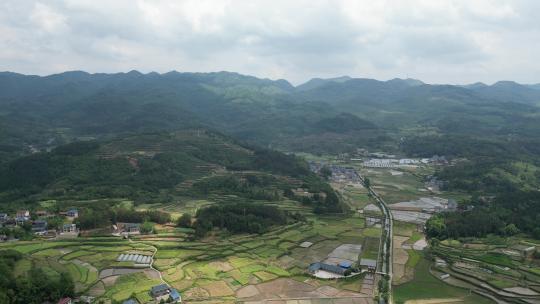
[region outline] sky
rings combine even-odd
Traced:
[[[430,83],[466,84],[481,81],[489,84],[499,80],[512,80],[522,83],[540,83],[540,0],[509,1],[467,0],[462,1],[428,0],[328,0],[284,0],[261,1],[253,0],[178,0],[174,1],[146,0],[67,0],[59,1],[1,0],[0,5],[0,71],[10,71],[28,74],[46,75],[71,70],[82,70],[90,72],[126,72],[131,70],[165,72],[173,70],[184,72],[232,71],[264,78],[286,79],[296,85],[315,77],[327,78],[345,75],[383,80],[395,78],[415,78]]]

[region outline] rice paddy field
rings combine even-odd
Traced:
[[[134,296],[141,304],[149,301],[150,287],[161,283],[160,272],[164,281],[179,290],[185,300],[192,302],[233,302],[238,300],[238,291],[264,284],[281,284],[284,278],[314,289],[324,286],[338,292],[360,292],[362,285],[362,277],[338,281],[326,281],[313,278],[306,273],[308,265],[313,262],[323,261],[336,248],[343,244],[359,244],[366,248],[365,255],[376,258],[381,228],[366,228],[364,217],[356,212],[340,216],[315,216],[310,209],[292,201],[285,200],[278,203],[280,208],[303,213],[307,217],[306,221],[276,228],[262,235],[233,235],[218,233],[202,240],[190,240],[191,229],[179,228],[169,225],[156,225],[156,234],[136,236],[127,241],[118,237],[95,237],[61,241],[52,240],[44,241],[3,243],[0,250],[10,248],[23,253],[26,257],[17,264],[16,273],[22,275],[34,265],[43,268],[49,275],[54,276],[62,272],[69,272],[75,281],[77,293],[93,296],[106,302],[120,301]],[[157,209],[180,214],[187,210],[180,207],[153,204],[136,206],[140,209]],[[154,270],[144,265],[151,256]],[[307,249],[299,245],[306,241],[312,243]]]
[[[134,268],[134,261],[119,262],[118,258],[121,253],[135,253],[149,255],[153,254],[152,248],[146,245],[133,243],[117,238],[82,238],[77,240],[63,241],[21,242],[3,244],[0,246],[0,250],[11,248],[24,254],[25,258],[17,263],[15,273],[18,275],[23,275],[33,266],[42,268],[49,276],[57,276],[62,272],[68,272],[75,282],[76,290],[80,294],[90,293],[95,286],[101,283],[101,275],[109,269],[118,268]],[[114,291],[107,291],[112,299],[116,296]]]
[[[248,285],[255,285],[275,280],[279,278],[289,278],[301,281],[318,281],[306,275],[306,269],[310,263],[324,260],[334,249],[344,243],[354,242],[363,245],[365,225],[363,218],[358,215],[345,217],[320,217],[310,216],[308,223],[300,223],[280,228],[259,236],[237,236],[215,239],[211,244],[203,242],[186,242],[168,241],[152,242],[158,249],[155,259],[155,265],[163,274],[164,280],[193,300],[204,298],[209,299],[234,300],[236,291]],[[359,286],[350,283],[332,282],[322,282],[338,287],[345,285],[345,289],[358,287],[355,291],[359,291]],[[313,243],[309,248],[300,247],[301,242]],[[372,231],[370,236],[378,232]],[[140,240],[144,243],[152,241]]]

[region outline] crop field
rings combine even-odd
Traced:
[[[388,204],[397,203],[397,202],[411,200],[429,194],[424,188],[424,185],[421,178],[412,171],[408,170],[401,170],[402,175],[392,175],[390,171],[395,171],[396,169],[385,168],[381,169],[368,168],[362,168],[360,172],[371,180],[378,194],[382,196]]]
[[[190,242],[163,241],[157,244],[152,242],[158,249],[155,264],[164,275],[164,279],[186,295],[186,299],[215,298],[225,299],[234,296],[234,292],[243,286],[258,284],[282,278],[308,279],[305,273],[307,267],[311,262],[322,261],[337,247],[352,240],[361,245],[366,237],[363,233],[365,222],[363,218],[356,214],[348,217],[316,217],[310,214],[308,223],[295,224],[277,229],[256,237],[238,236],[215,241],[213,244]],[[380,229],[371,229],[366,233],[374,245],[371,251],[375,255],[378,248]],[[309,248],[303,248],[298,245],[305,241],[313,243]],[[337,286],[342,283],[331,283]],[[147,242],[142,238],[140,242]]]
[[[27,272],[33,266],[42,268],[48,276],[57,276],[63,272],[69,273],[75,282],[77,292],[85,292],[89,290],[100,281],[100,273],[104,270],[113,267],[132,267],[134,262],[118,262],[117,259],[120,254],[125,252],[142,253],[152,254],[152,251],[144,245],[136,244],[131,244],[127,241],[116,238],[82,238],[75,241],[50,241],[27,244],[20,242],[0,245],[0,250],[10,248],[25,254],[25,259],[19,261],[16,266],[15,271],[15,275],[21,275]],[[114,295],[114,299],[121,299],[121,296],[115,296],[115,290],[102,290],[108,295]]]
[[[116,237],[91,237],[62,241],[20,242],[0,245],[0,249],[12,248],[24,254],[24,259],[17,263],[15,274],[23,274],[34,266],[42,267],[49,276],[56,276],[62,272],[69,272],[76,283],[76,291],[81,294],[89,294],[102,301],[123,301],[130,297],[136,297],[141,303],[150,300],[148,292],[152,286],[161,283],[160,272],[164,282],[179,290],[186,301],[205,301],[224,302],[238,300],[238,291],[261,286],[260,296],[269,295],[263,288],[279,288],[284,281],[308,290],[328,289],[331,293],[348,292],[361,292],[363,276],[336,281],[316,279],[306,273],[310,263],[324,261],[339,247],[345,244],[362,245],[361,257],[377,258],[382,229],[375,227],[366,228],[365,216],[357,212],[344,215],[314,215],[310,206],[305,206],[296,202],[285,199],[278,202],[261,202],[291,212],[297,212],[305,216],[305,221],[278,227],[260,235],[232,235],[226,232],[216,232],[201,240],[192,240],[193,229],[178,228],[171,224],[163,225],[155,224],[155,234],[132,236],[129,241]],[[123,206],[141,211],[157,210],[169,213],[174,220],[185,213],[195,214],[197,209],[208,205],[236,199],[227,195],[209,195],[204,201],[180,197],[176,204],[163,204],[159,203],[134,205],[132,201],[122,201]],[[351,207],[361,209],[372,201],[362,186],[346,186],[344,192]],[[153,269],[138,266],[134,264],[152,262]],[[305,248],[299,245],[307,241],[312,245]],[[296,290],[283,291],[294,295]]]
[[[415,269],[413,280],[398,286],[394,288],[394,298],[396,303],[399,304],[405,303],[410,300],[433,300],[438,299],[442,302],[454,302],[468,304],[477,304],[492,303],[492,301],[485,298],[469,292],[469,290],[452,286],[445,283],[434,276],[429,272],[430,262],[422,257],[418,263]]]
[[[369,204],[373,203],[373,199],[369,197],[367,189],[360,185],[353,186],[348,184],[341,184],[333,183],[334,188],[339,189],[348,205],[355,210],[360,210]]]
[[[503,239],[492,237],[459,241],[455,240],[445,240],[432,250],[435,255],[453,262],[450,266],[439,269],[452,275],[455,281],[464,282],[479,287],[488,294],[496,290],[511,291],[515,294],[506,293],[503,299],[512,301],[520,297],[520,292],[526,294],[536,294],[536,300],[540,290],[536,287],[540,282],[540,276],[533,271],[538,267],[532,259],[524,259],[516,250],[516,246],[531,245],[517,236]]]
[[[76,283],[76,291],[83,293],[88,293],[99,298],[121,301],[133,296],[142,301],[148,300],[150,287],[159,283],[159,278],[149,270],[134,268],[134,261],[122,257],[143,255],[152,256],[156,247],[153,265],[160,271],[165,281],[179,290],[186,300],[202,299],[226,301],[235,299],[236,291],[245,286],[272,282],[280,278],[287,278],[303,282],[307,280],[316,286],[321,284],[357,292],[361,287],[361,278],[339,282],[321,281],[308,276],[305,271],[310,262],[324,261],[329,254],[342,244],[362,244],[367,256],[376,258],[381,230],[377,228],[365,228],[365,219],[357,213],[345,216],[315,216],[304,207],[288,202],[284,207],[305,213],[309,221],[276,228],[263,235],[243,235],[219,237],[205,241],[185,241],[186,230],[166,227],[160,227],[155,235],[134,237],[131,242],[114,237],[79,238],[75,240],[63,241],[21,242],[0,245],[0,249],[11,248],[25,254],[25,258],[16,264],[16,274],[23,274],[34,265],[43,268],[48,275],[56,276],[61,272],[69,272]],[[298,245],[305,241],[313,243],[309,248],[303,248]],[[143,208],[164,208],[152,205]]]

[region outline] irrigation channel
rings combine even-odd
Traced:
[[[393,262],[392,251],[393,219],[390,211],[385,201],[374,191],[372,186],[369,184],[368,191],[379,204],[383,212],[384,218],[384,232],[379,247],[379,255],[377,267],[377,273],[381,276],[381,280],[384,280],[384,276],[388,274],[388,303],[393,304],[392,289],[392,279],[393,269],[392,260]],[[356,173],[365,186],[365,178],[355,170]]]

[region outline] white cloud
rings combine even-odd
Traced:
[[[78,69],[93,72],[111,72],[138,69],[144,72],[153,71],[164,72],[175,69],[181,71],[209,71],[230,70],[262,77],[285,78],[297,83],[313,77],[329,77],[343,75],[384,79],[396,77],[416,77],[428,82],[444,83],[491,82],[501,79],[512,79],[523,82],[539,82],[540,66],[536,57],[540,50],[540,22],[535,14],[540,10],[540,1],[468,0],[441,1],[423,0],[392,1],[330,0],[269,1],[255,0],[71,0],[31,1],[3,0],[0,7],[0,69],[27,73],[48,74],[70,69]]]

